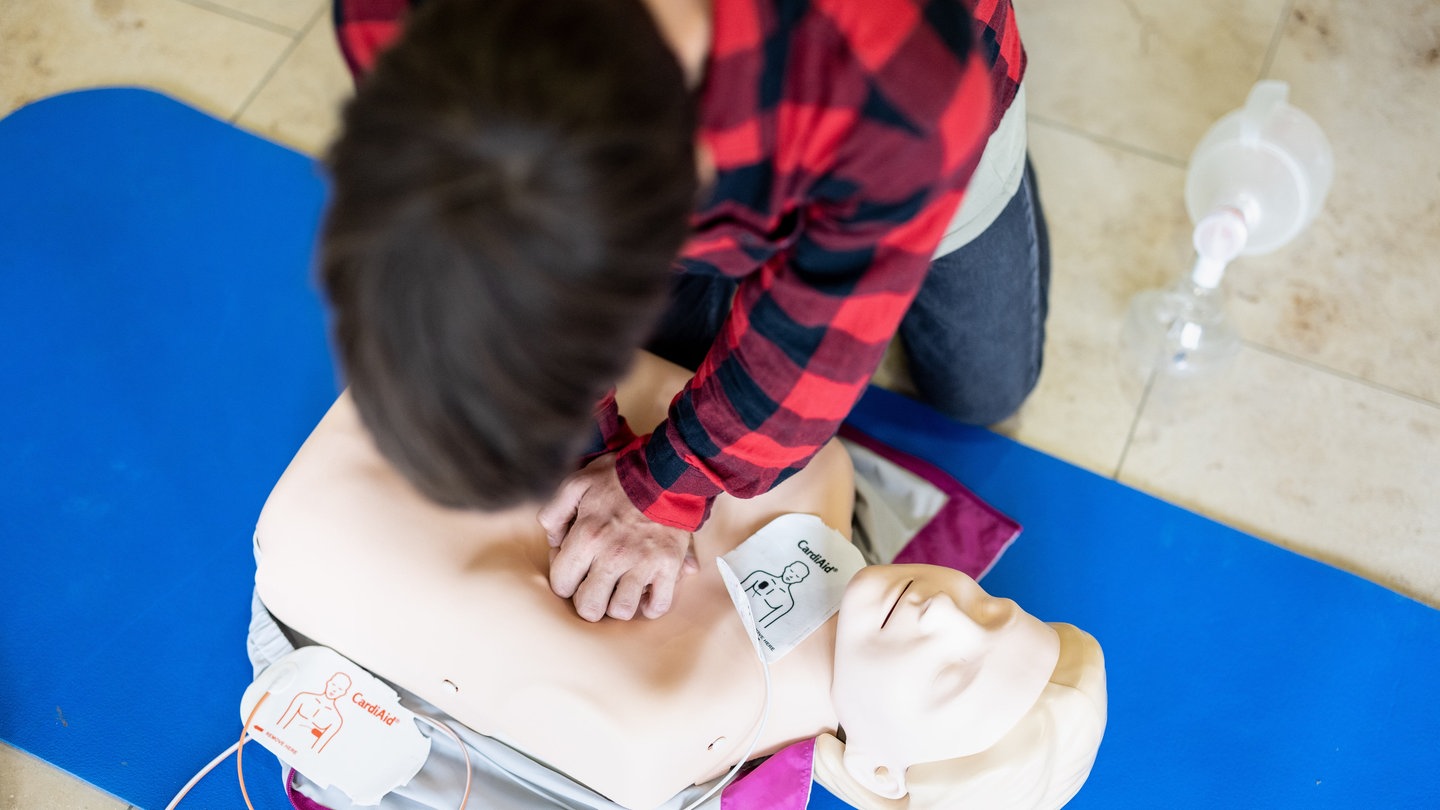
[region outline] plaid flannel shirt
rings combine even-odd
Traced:
[[[1026,61],[1009,0],[978,0],[971,9],[957,0],[714,0],[712,46],[699,104],[699,140],[713,153],[716,181],[692,218],[692,234],[677,261],[677,272],[727,275],[740,281],[731,313],[699,370],[672,402],[667,419],[647,436],[630,433],[609,395],[597,407],[599,451],[616,450],[619,480],[635,505],[656,522],[693,530],[703,523],[715,496],[724,491],[743,498],[763,493],[803,467],[833,435],[863,391],[921,283],[983,148],[1019,86]],[[336,0],[337,33],[349,66],[358,78],[398,33],[407,0]]]

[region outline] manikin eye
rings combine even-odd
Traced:
[[[932,685],[932,694],[936,704],[942,705],[958,698],[969,686],[973,680],[974,670],[966,660],[962,659],[957,662],[943,667],[937,672]]]

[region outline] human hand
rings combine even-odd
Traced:
[[[634,506],[620,484],[613,454],[606,454],[565,479],[556,494],[537,514],[551,547],[550,586],[556,595],[573,600],[577,614],[589,621],[598,621],[606,615],[623,620],[632,619],[638,610],[648,618],[658,618],[670,610],[675,586],[682,572],[698,570],[690,549],[692,533],[653,522]]]

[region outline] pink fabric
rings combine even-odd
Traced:
[[[293,780],[295,770],[286,768],[284,778],[287,796],[295,810],[331,810],[296,790]]]
[[[936,515],[896,556],[894,563],[925,563],[944,566],[959,570],[978,580],[988,571],[1020,533],[1020,525],[986,503],[944,471],[928,462],[888,446],[846,424],[841,427],[840,436],[864,447],[918,476],[947,494],[949,500]]]
[[[722,791],[721,810],[804,810],[810,799],[815,739],[809,739],[792,745],[776,753]]]

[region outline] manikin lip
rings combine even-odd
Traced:
[[[912,579],[906,583],[895,600],[880,627],[882,630],[897,608],[904,595],[913,584],[915,580]]]

